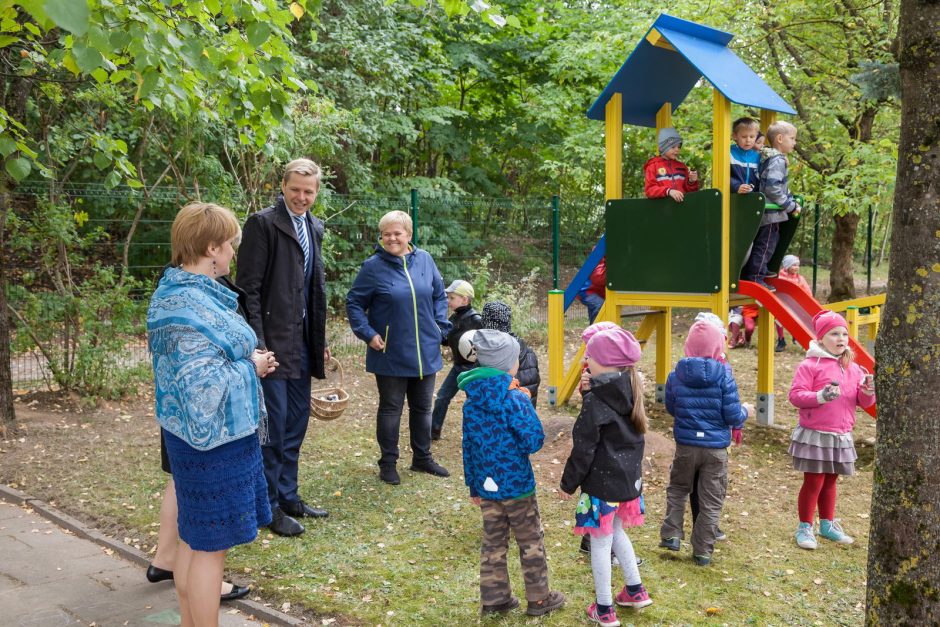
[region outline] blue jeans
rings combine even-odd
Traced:
[[[604,303],[604,298],[596,294],[588,293],[580,294],[578,297],[588,310],[589,324],[593,324],[600,310]]]
[[[422,462],[432,459],[430,425],[431,401],[434,391],[435,373],[422,378],[390,376],[375,374],[376,382],[379,394],[379,403],[377,414],[376,436],[381,452],[381,456],[378,462],[380,466],[395,465],[399,457],[399,436],[401,419],[406,397],[409,405],[409,425],[413,462]]]
[[[272,511],[284,503],[296,503],[301,499],[298,495],[298,479],[299,453],[308,427],[310,406],[311,381],[309,373],[309,358],[306,349],[301,349],[301,371],[307,375],[299,379],[261,379],[268,416],[268,441],[261,446],[269,500]]]
[[[442,429],[450,402],[459,390],[457,386],[457,379],[458,375],[473,368],[473,364],[455,364],[448,373],[438,390],[433,408],[431,425],[433,430],[438,430]]]

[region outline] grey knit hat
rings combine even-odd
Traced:
[[[509,305],[501,301],[493,301],[485,303],[482,309],[481,314],[482,323],[484,328],[497,330],[507,333],[512,333],[512,310]]]
[[[517,363],[520,350],[518,342],[507,333],[490,329],[481,329],[476,331],[473,341],[477,356],[477,362],[480,366],[493,368],[507,372]]]
[[[669,127],[660,129],[658,136],[658,146],[660,155],[662,155],[673,147],[678,146],[682,144],[682,140],[675,128]]]

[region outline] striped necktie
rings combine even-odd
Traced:
[[[297,236],[304,255],[305,269],[309,268],[310,260],[310,250],[305,220],[303,216],[292,216]]]

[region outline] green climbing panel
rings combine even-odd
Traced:
[[[634,292],[709,293],[718,291],[721,278],[721,196],[718,190],[710,189],[684,195],[685,201],[679,204],[670,199],[624,199],[607,201],[606,210],[607,285],[609,289]]]

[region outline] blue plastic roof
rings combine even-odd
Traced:
[[[733,37],[731,34],[662,13],[647,33],[657,30],[675,51],[653,45],[644,37],[587,112],[588,118],[603,121],[605,117],[605,106],[613,93],[620,92],[622,96],[624,123],[655,128],[656,114],[665,102],[670,102],[674,112],[702,76],[733,103],[790,114],[796,113],[790,106],[727,46]]]

